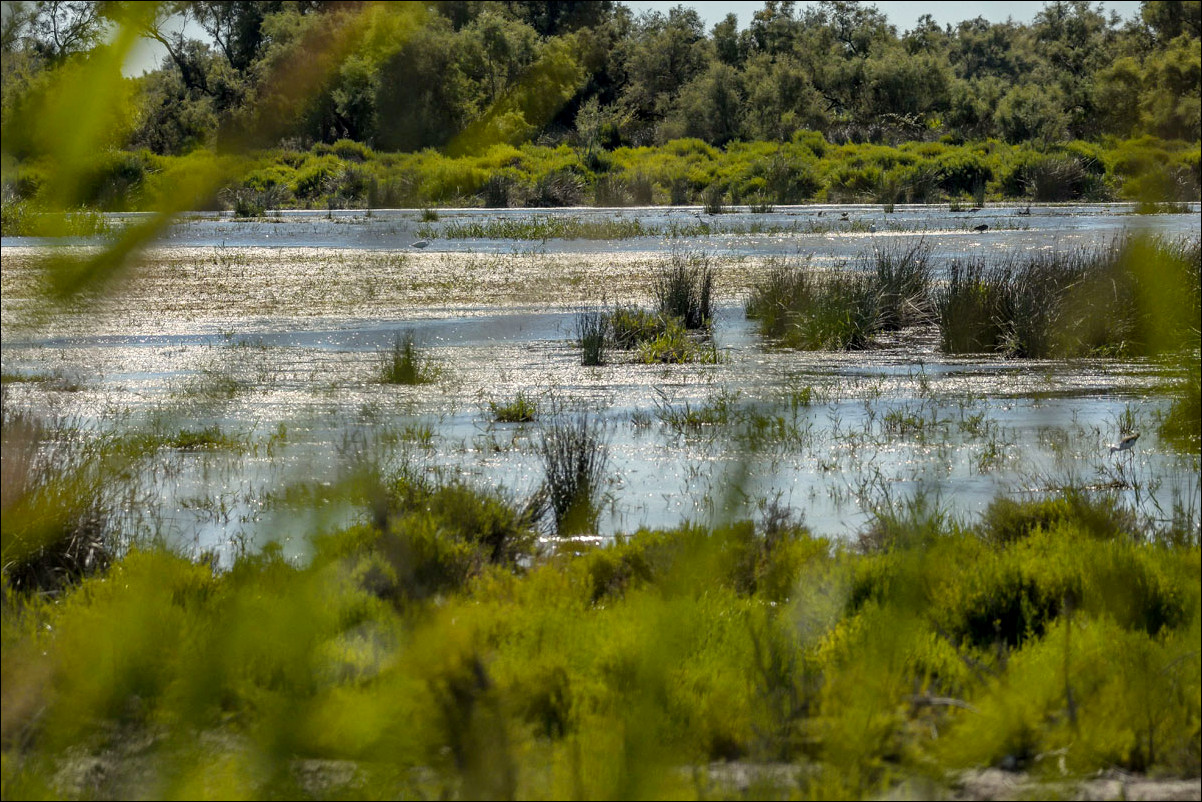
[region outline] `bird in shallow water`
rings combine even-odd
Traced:
[[[981,224],[974,227],[973,230],[977,232],[985,232],[990,227],[986,224]]]
[[[1118,443],[1109,447],[1110,453],[1128,451],[1133,448],[1140,435],[1140,432],[1131,432],[1122,436]]]
[[[428,247],[431,243],[427,240],[419,240],[411,244],[411,247],[422,249]]]

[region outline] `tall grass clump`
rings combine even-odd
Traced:
[[[427,384],[436,381],[440,372],[439,366],[427,355],[421,353],[415,342],[412,330],[396,334],[392,344],[381,353],[380,379],[384,384],[413,385]]]
[[[604,365],[609,338],[610,322],[609,315],[599,310],[582,310],[576,313],[575,322],[576,338],[582,352],[581,359],[581,364],[587,366],[599,366]]]
[[[977,353],[1002,351],[1006,333],[1000,322],[1005,319],[1008,288],[1008,276],[1005,269],[978,259],[954,260],[948,267],[946,282],[935,298],[935,311],[939,325],[941,348],[945,353]]]
[[[943,351],[950,353],[990,351],[1016,357],[1059,358],[1082,356],[1155,356],[1193,347],[1202,307],[1199,302],[1199,252],[1198,243],[1125,238],[1100,247],[1019,256],[991,266],[978,261],[956,261],[949,266],[949,280],[936,299]]]
[[[712,320],[712,296],[715,271],[707,255],[674,253],[669,261],[661,265],[654,278],[653,291],[659,313],[666,318],[676,318],[689,330],[709,328]]]
[[[933,269],[931,263],[931,246],[923,240],[908,245],[898,244],[875,249],[871,256],[864,259],[874,275],[878,294],[879,310],[878,325],[882,331],[896,331],[906,327],[929,322],[933,316],[931,293],[933,281]]]
[[[660,314],[632,306],[618,305],[609,315],[609,326],[611,341],[614,347],[621,350],[631,350],[637,348],[639,344],[656,338],[668,330],[669,322]]]
[[[713,215],[723,214],[726,210],[724,204],[725,192],[720,184],[715,183],[710,185],[704,190],[702,198],[703,202],[703,207],[706,214]]]
[[[3,457],[2,475],[3,543],[1,553],[5,586],[18,591],[56,592],[88,576],[104,570],[118,554],[109,528],[117,490],[107,478],[97,444],[84,441],[84,435],[59,418],[47,421],[11,406],[6,387],[0,400],[2,419],[0,429]]]
[[[609,448],[607,429],[602,419],[583,414],[572,418],[559,418],[546,425],[541,431],[537,449],[544,472],[543,492],[557,532],[561,536],[594,532],[600,508],[600,492],[608,470]]]
[[[811,274],[801,263],[783,262],[772,267],[763,279],[754,286],[745,305],[745,313],[748,318],[757,320],[761,334],[783,347],[807,350],[860,350],[870,346],[873,338],[880,330],[880,293],[874,276],[854,273],[844,273],[822,276]]]

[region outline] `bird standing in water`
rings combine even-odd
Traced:
[[[1122,436],[1118,443],[1109,447],[1110,453],[1130,451],[1140,436],[1140,432],[1132,432]]]

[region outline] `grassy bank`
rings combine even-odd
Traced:
[[[721,149],[694,139],[675,140],[659,147],[623,148],[584,154],[570,147],[496,145],[479,155],[454,157],[431,150],[414,153],[378,153],[362,144],[346,140],[304,151],[266,151],[244,156],[215,157],[203,151],[175,158],[125,150],[100,153],[73,184],[72,208],[111,210],[169,209],[182,177],[217,168],[232,178],[206,205],[250,218],[278,208],[412,208],[442,206],[528,207],[702,204],[714,212],[729,204],[746,204],[765,211],[773,205],[815,202],[859,203],[950,202],[968,205],[1004,200],[1045,202],[1126,199],[1145,201],[1154,212],[1156,203],[1199,198],[1199,144],[1146,138],[1102,143],[1074,142],[1046,149],[998,142],[915,142],[893,147],[868,144],[831,145],[819,134],[806,131],[787,143],[734,142]],[[3,227],[7,235],[79,229],[79,213],[64,222],[35,214],[62,205],[61,191],[52,204],[42,190],[54,184],[55,164],[46,160],[21,163],[14,171],[13,194],[4,206]],[[584,233],[609,237],[614,231]]]

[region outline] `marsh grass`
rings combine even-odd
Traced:
[[[991,265],[979,260],[954,260],[948,267],[948,281],[935,298],[943,350],[948,353],[995,351],[1011,356],[1037,358],[1092,356],[1154,356],[1192,347],[1202,306],[1199,302],[1200,255],[1197,241],[1173,242],[1124,238],[1100,247],[1017,256]]]
[[[716,215],[723,214],[726,210],[724,205],[725,195],[725,191],[720,184],[715,183],[708,186],[702,194],[703,208],[705,213],[711,215]]]
[[[577,343],[581,349],[581,364],[587,366],[600,366],[605,364],[610,332],[610,316],[602,310],[586,309],[577,312],[575,318],[575,330]]]
[[[761,281],[755,284],[745,304],[745,316],[756,321],[761,334],[779,346],[807,350],[859,350],[870,347],[873,337],[881,330],[880,291],[876,278],[870,275],[843,272],[821,276],[811,273],[804,264],[792,261],[781,261],[772,266]]]
[[[5,586],[18,591],[55,593],[91,575],[105,570],[119,552],[110,527],[119,491],[109,480],[106,443],[87,436],[64,418],[42,419],[12,406],[5,391],[0,401],[2,416],[0,430],[3,458],[3,496],[0,506],[4,511],[2,557]]]
[[[523,391],[519,391],[511,400],[502,402],[490,401],[488,405],[493,421],[500,423],[522,423],[535,421],[539,414],[539,405],[537,399]]]
[[[609,315],[609,329],[613,346],[617,349],[624,350],[636,349],[641,343],[651,340],[666,332],[670,324],[660,314],[632,306],[618,305]]]
[[[679,319],[685,329],[692,330],[709,328],[712,320],[712,295],[715,276],[714,268],[709,257],[703,254],[673,253],[671,259],[660,265],[653,277],[653,293],[659,313],[665,318]]]
[[[875,278],[879,309],[878,325],[881,331],[897,331],[907,327],[931,322],[933,318],[932,300],[933,268],[931,261],[931,246],[921,239],[911,244],[898,244],[874,249],[871,255],[861,258],[860,269],[871,273]]]
[[[410,330],[395,335],[392,345],[380,353],[380,381],[386,384],[405,385],[420,385],[436,382],[441,373],[441,367],[429,356],[422,353],[415,342],[414,333]]]
[[[609,456],[609,432],[603,420],[583,413],[573,418],[559,417],[549,422],[541,429],[537,447],[544,474],[543,490],[558,535],[567,536],[594,532],[599,513],[601,490],[607,476]]]
[[[691,363],[714,364],[721,362],[721,355],[712,337],[692,334],[686,331],[678,320],[670,319],[663,331],[651,338],[640,341],[637,347],[638,360],[646,364],[682,364]]]
[[[424,225],[417,229],[418,236],[425,239],[505,239],[539,241],[554,239],[567,239],[600,240],[623,239],[655,235],[657,231],[636,218],[619,217],[600,220],[586,219],[574,216],[552,215],[531,215],[519,217],[506,217],[483,221],[449,221],[438,226]]]

